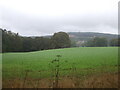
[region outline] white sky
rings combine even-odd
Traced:
[[[118,1],[120,0],[0,0],[0,12],[1,10],[0,26],[1,28],[5,28],[14,32],[18,32],[21,35],[28,35],[26,36],[33,35],[44,35],[51,34],[55,32],[62,31],[71,32],[75,31],[88,32],[94,32],[113,33],[118,33],[117,25],[118,19]]]

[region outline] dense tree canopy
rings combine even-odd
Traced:
[[[5,52],[23,52],[32,51],[45,50],[50,49],[61,48],[65,48],[70,47],[70,40],[68,35],[66,34],[68,33],[63,32],[55,33],[51,38],[39,37],[23,37],[18,35],[20,34],[16,33],[13,33],[13,32],[1,29],[0,29],[2,32],[2,51]]]
[[[85,46],[94,47],[103,47],[108,45],[108,42],[106,38],[94,37],[94,38],[88,41],[87,42],[85,45]]]
[[[63,32],[60,32],[56,33],[52,36],[51,41],[52,39],[52,44],[53,48],[66,48],[71,46],[71,42],[69,38],[69,35],[67,33]]]
[[[112,39],[110,42],[110,46],[120,46],[120,38],[116,38],[118,39]]]
[[[3,52],[6,52],[15,51],[13,52],[17,51],[21,51],[22,49],[22,37],[19,36],[17,32],[17,34],[10,31],[2,30],[2,48]]]
[[[25,37],[21,36],[17,33],[14,33],[10,31],[8,31],[5,29],[0,29],[0,30],[2,33],[2,52],[23,52],[34,51],[43,50],[52,49],[63,48],[67,48],[73,46],[71,47],[75,47],[76,45],[74,41],[71,42],[71,41],[68,34],[64,32],[62,32],[54,33],[54,35],[50,37]],[[103,37],[95,37],[90,40],[82,44],[84,45],[81,46],[92,47],[98,47],[113,46],[120,46],[120,38],[113,39],[109,41],[109,44],[107,39]]]

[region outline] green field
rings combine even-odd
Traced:
[[[115,72],[117,71],[118,57],[118,48],[116,47],[82,47],[78,48],[73,48],[57,49],[32,52],[18,53],[6,53],[2,54],[2,58],[3,58],[2,62],[3,68],[3,78],[15,78],[24,77],[26,69],[27,70],[31,70],[31,71],[28,76],[29,77],[34,78],[45,77],[50,77],[52,73],[51,62],[53,60],[56,58],[56,55],[60,55],[63,57],[60,57],[60,75],[62,76],[67,75],[71,75],[82,76],[92,74],[98,74],[102,72]],[[37,71],[41,71],[41,73],[39,76],[39,72]],[[75,69],[77,70],[74,70]]]

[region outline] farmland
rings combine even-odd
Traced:
[[[112,73],[113,74],[117,72],[118,68],[117,66],[118,62],[118,48],[116,47],[78,47],[76,48],[71,48],[47,50],[33,52],[19,53],[3,53],[2,57],[3,59],[2,64],[3,62],[3,86],[6,87],[7,87],[8,83],[4,84],[5,82],[9,82],[6,80],[18,80],[16,79],[22,80],[26,77],[26,78],[34,80],[37,79],[37,80],[41,78],[41,79],[45,79],[49,80],[53,79],[54,75],[53,67],[51,67],[55,64],[50,61],[57,59],[56,55],[60,55],[59,59],[60,61],[60,67],[59,76],[61,79],[67,77],[68,80],[68,77],[84,79],[91,76],[95,75],[95,77],[100,75],[103,74],[106,76],[105,74],[107,73],[108,74]],[[28,72],[27,75],[28,76],[26,76],[26,72]]]

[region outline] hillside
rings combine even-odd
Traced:
[[[79,40],[86,40],[84,41],[89,40],[94,37],[104,37],[108,39],[109,40],[115,38],[119,37],[118,36],[117,34],[109,34],[101,33],[87,32],[68,32],[69,35],[71,39],[78,41]]]
[[[87,41],[95,37],[103,37],[107,39],[108,41],[115,38],[118,38],[118,35],[116,34],[108,34],[102,33],[88,32],[68,32],[70,38],[72,42],[76,43],[78,47],[79,46],[82,46],[80,45]]]
[[[107,39],[109,41],[112,39],[118,38],[118,35],[116,34],[100,33],[92,32],[66,32],[68,33],[74,47],[75,46],[80,46],[85,42],[95,37],[103,37]],[[50,36],[42,36],[48,38],[52,37],[50,35],[48,35]]]
[[[114,38],[118,38],[118,35],[116,34],[110,34],[102,33],[88,32],[66,32],[68,33],[71,40],[74,41],[72,40],[77,41],[86,41],[92,39],[94,37],[104,37],[108,39],[109,40],[113,39]],[[45,36],[41,36],[43,37],[50,38],[51,36],[52,35],[49,35]],[[37,36],[32,36],[33,38]],[[38,35],[37,37],[39,37]]]

